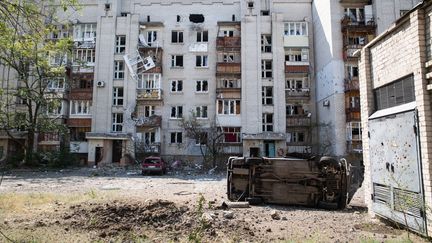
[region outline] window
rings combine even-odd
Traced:
[[[178,119],[182,118],[183,114],[183,107],[181,106],[173,106],[175,107],[171,107],[171,113],[170,117],[173,119]]]
[[[91,128],[89,127],[71,127],[70,130],[70,140],[73,141],[85,141],[86,139],[86,132],[90,132],[91,130]]]
[[[234,35],[234,31],[232,30],[224,30],[223,33],[223,37],[233,37]]]
[[[351,80],[352,78],[357,77],[358,77],[358,67],[353,65],[348,65],[347,68],[347,78]]]
[[[272,51],[272,42],[271,37],[272,39],[271,35],[262,35],[261,38],[261,51],[265,53],[271,53]]]
[[[116,36],[115,51],[115,53],[124,53],[126,48],[126,36]]]
[[[361,122],[350,122],[348,123],[347,124],[347,141],[358,141],[362,140],[362,133]]]
[[[365,45],[366,43],[366,38],[363,36],[350,36],[352,37],[348,37],[348,45]]]
[[[57,100],[55,101],[53,100],[48,103],[47,111],[47,115],[62,115],[63,113],[63,102]]]
[[[112,131],[115,132],[122,132],[123,126],[123,113],[113,113],[112,116]]]
[[[223,57],[223,62],[226,63],[233,63],[235,59],[234,60],[234,55],[232,54],[224,54]]]
[[[142,133],[141,134],[142,138],[144,143],[147,145],[154,144],[156,141],[156,133],[154,132],[144,132]]]
[[[240,100],[230,100],[226,99],[228,100],[218,100],[217,106],[218,112],[218,114],[231,115],[235,115],[240,114]]]
[[[154,115],[155,113],[155,106],[147,105],[145,105],[144,108],[144,117],[150,117]]]
[[[197,118],[199,118],[203,119],[208,118],[208,114],[207,113],[208,107],[206,106],[197,106],[195,112],[197,114],[195,114]]]
[[[171,80],[171,92],[182,92],[183,90],[183,81],[181,80]]]
[[[87,42],[90,41],[94,42],[96,37],[96,24],[78,24],[73,26],[73,37],[74,41],[83,41]]]
[[[172,31],[171,42],[174,43],[183,43],[183,31]]]
[[[221,88],[240,88],[241,83],[240,80],[236,79],[235,80],[221,79],[223,80],[218,80],[218,87]]]
[[[225,143],[240,143],[241,141],[241,128],[239,127],[223,127],[223,134],[224,134],[223,138]]]
[[[47,87],[48,91],[63,91],[65,88],[65,79],[63,78],[55,78],[51,80],[48,83]]]
[[[197,42],[208,42],[208,31],[198,31],[197,34]]]
[[[121,87],[116,87],[114,88],[113,89],[113,106],[122,106],[123,104],[123,88]]]
[[[405,104],[410,102],[415,101],[414,88],[414,79],[413,75],[409,75],[409,76],[402,78],[387,85],[374,89],[375,110],[379,110]]]
[[[301,79],[288,79],[290,80],[286,80],[286,88],[287,90],[296,91],[305,91],[305,89],[308,90],[308,86],[306,82],[307,81],[305,81]]]
[[[201,92],[208,92],[208,81],[206,80],[200,80],[196,81],[196,92],[200,93]]]
[[[365,18],[365,13],[363,8],[346,8],[345,11],[345,15],[351,20],[349,21],[356,22],[364,22]]]
[[[262,87],[262,104],[265,105],[272,105],[273,103],[273,87],[268,86],[266,87]]]
[[[95,53],[94,49],[75,49],[74,51],[73,62],[75,65],[79,65],[83,64],[88,65],[94,65],[95,61]]]
[[[349,102],[348,107],[351,108],[360,108],[360,97],[358,97],[352,96],[354,97],[349,97]]]
[[[288,22],[290,23],[285,23],[284,28],[284,35],[289,36],[307,36],[308,34],[308,30],[307,23],[305,22]]]
[[[195,145],[206,145],[207,143],[208,137],[208,133],[204,132],[202,132],[196,135],[199,137],[195,139]]]
[[[305,142],[305,133],[303,132],[291,132],[286,134],[289,136],[287,136],[287,140],[291,143],[298,143]]]
[[[208,56],[206,55],[197,55],[196,58],[196,67],[208,67]]]
[[[90,111],[91,101],[87,100],[71,100],[70,103],[70,115],[86,115],[90,114]]]
[[[285,54],[285,61],[292,62],[308,62],[309,60],[309,50],[307,49],[291,48],[287,50]]]
[[[272,132],[273,130],[273,114],[268,113],[264,113],[262,116],[262,126],[263,132]]]
[[[137,84],[137,89],[144,89],[148,92],[151,92],[151,90],[159,89],[160,85],[159,87],[160,82],[161,74],[157,73],[142,73],[144,74],[140,74],[139,77]]]
[[[114,61],[114,79],[124,79],[124,62],[122,61]]]
[[[270,60],[262,60],[262,78],[271,78],[272,76],[272,61]]]
[[[171,67],[183,67],[183,56],[181,55],[172,55],[171,58]]]
[[[173,144],[181,144],[182,142],[182,132],[173,132],[171,133],[170,134],[170,143]]]
[[[288,116],[297,115],[301,115],[305,114],[305,112],[302,105],[300,104],[288,104],[286,107],[286,115]]]
[[[157,41],[157,31],[147,31],[146,34],[146,41],[148,46],[153,46]]]
[[[254,2],[250,1],[248,3],[248,8],[253,8],[254,6]]]

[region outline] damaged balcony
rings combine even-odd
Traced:
[[[87,23],[85,24],[77,24],[73,26],[73,39],[75,48],[83,48],[87,49],[90,48],[95,48],[96,40],[96,23]]]
[[[161,101],[162,99],[161,78],[161,74],[159,73],[145,73],[138,75],[137,92],[137,100],[154,100]]]
[[[301,115],[287,115],[286,120],[286,125],[287,127],[300,126],[310,126],[311,124],[311,118],[307,115],[303,115],[303,114]]]
[[[218,62],[217,65],[216,70],[216,74],[217,76],[228,75],[241,75],[241,63],[229,62],[231,63],[223,62]]]
[[[76,48],[73,50],[72,71],[74,73],[90,73],[94,72],[95,60],[95,49],[93,48]]]
[[[239,36],[225,36],[223,37],[217,37],[216,42],[216,47],[218,51],[225,50],[227,50],[240,51],[241,45],[241,37]]]
[[[305,74],[309,73],[309,62],[296,62],[286,61],[285,64],[285,73],[288,74]]]
[[[140,116],[132,119],[134,120],[137,127],[159,127],[161,126],[162,118],[160,115],[151,115],[153,116],[146,117]]]
[[[345,79],[344,85],[345,87],[345,92],[355,91],[359,91],[359,81],[358,77],[354,77],[350,79]]]
[[[298,98],[309,98],[310,96],[310,89],[308,88],[300,88],[296,89],[292,88],[290,89],[285,89],[286,97],[287,99]]]

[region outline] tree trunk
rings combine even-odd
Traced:
[[[25,149],[25,163],[29,165],[31,165],[33,161],[33,157],[34,147],[36,146],[35,139],[35,132],[30,130],[28,130],[27,137],[27,143],[24,149]]]

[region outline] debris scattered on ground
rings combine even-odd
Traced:
[[[224,218],[229,219],[233,219],[234,217],[234,213],[231,211],[223,211],[223,214]]]
[[[271,218],[275,220],[280,220],[281,218],[281,217],[278,211],[274,210],[272,210],[270,216],[271,214]]]

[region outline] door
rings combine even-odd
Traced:
[[[266,141],[264,142],[265,148],[265,156],[271,158],[277,157],[275,155],[275,142],[273,141]]]
[[[113,140],[112,160],[113,163],[119,163],[122,156],[122,140]]]
[[[417,114],[415,110],[411,110],[396,114],[388,114],[375,119],[369,119],[369,144],[372,184],[372,209],[377,214],[407,226],[413,230],[426,234],[424,201],[419,144]]]

